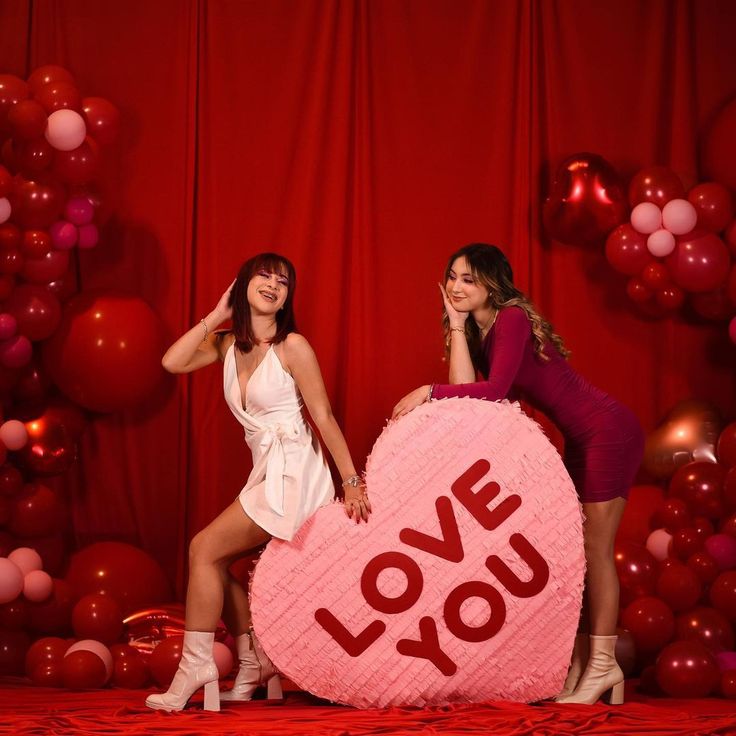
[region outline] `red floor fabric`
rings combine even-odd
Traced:
[[[549,703],[534,706],[511,703],[499,703],[427,709],[393,709],[365,711],[327,704],[302,693],[289,693],[285,706],[271,706],[256,702],[237,706],[229,705],[217,714],[204,713],[196,703],[183,713],[169,714],[151,711],[143,706],[144,691],[116,690],[77,692],[31,687],[15,682],[0,687],[0,734],[59,736],[71,734],[127,734],[133,736],[155,733],[182,736],[190,734],[237,734],[245,736],[300,736],[314,734],[319,736],[433,734],[492,734],[496,736],[604,735],[663,736],[686,734],[693,736],[724,736],[736,733],[733,702],[716,699],[692,700],[646,699],[628,690],[629,702],[620,707],[596,706],[565,706]]]

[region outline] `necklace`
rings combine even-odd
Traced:
[[[495,323],[496,318],[498,314],[498,310],[496,309],[483,327],[480,328],[480,333],[483,338]]]

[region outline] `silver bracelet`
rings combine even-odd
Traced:
[[[356,474],[348,478],[341,483],[342,487],[350,486],[356,488],[361,485],[362,481],[360,476]]]
[[[425,400],[427,402],[431,402],[432,398],[433,389],[435,384],[430,384],[430,385],[427,397]]]
[[[200,321],[204,328],[204,336],[202,342],[203,342],[207,341],[209,333],[209,331],[208,327],[204,318],[203,317]]]

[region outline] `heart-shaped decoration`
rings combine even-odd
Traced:
[[[261,643],[278,668],[302,688],[327,699],[360,707],[415,706],[502,699],[527,702],[554,696],[560,689],[568,666],[580,608],[584,573],[581,513],[577,495],[560,458],[539,427],[515,405],[458,398],[426,404],[385,428],[368,460],[366,480],[374,511],[368,524],[355,525],[337,503],[318,510],[291,542],[271,541],[256,566],[251,588],[253,622]]]

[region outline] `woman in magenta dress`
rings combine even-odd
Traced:
[[[428,400],[455,397],[467,397],[490,400],[523,399],[544,412],[559,428],[565,439],[565,463],[582,502],[585,517],[584,534],[587,569],[581,632],[576,638],[571,667],[558,702],[593,703],[610,690],[611,702],[623,701],[623,675],[614,657],[619,586],[613,556],[614,540],[629,489],[642,458],[644,437],[638,421],[631,411],[581,377],[568,365],[562,340],[513,283],[512,269],[502,251],[493,245],[471,244],[458,251],[449,259],[442,293],[446,312],[444,320],[449,362],[449,384],[424,385],[403,398],[394,408],[394,419]],[[479,372],[485,380],[476,381]]]

